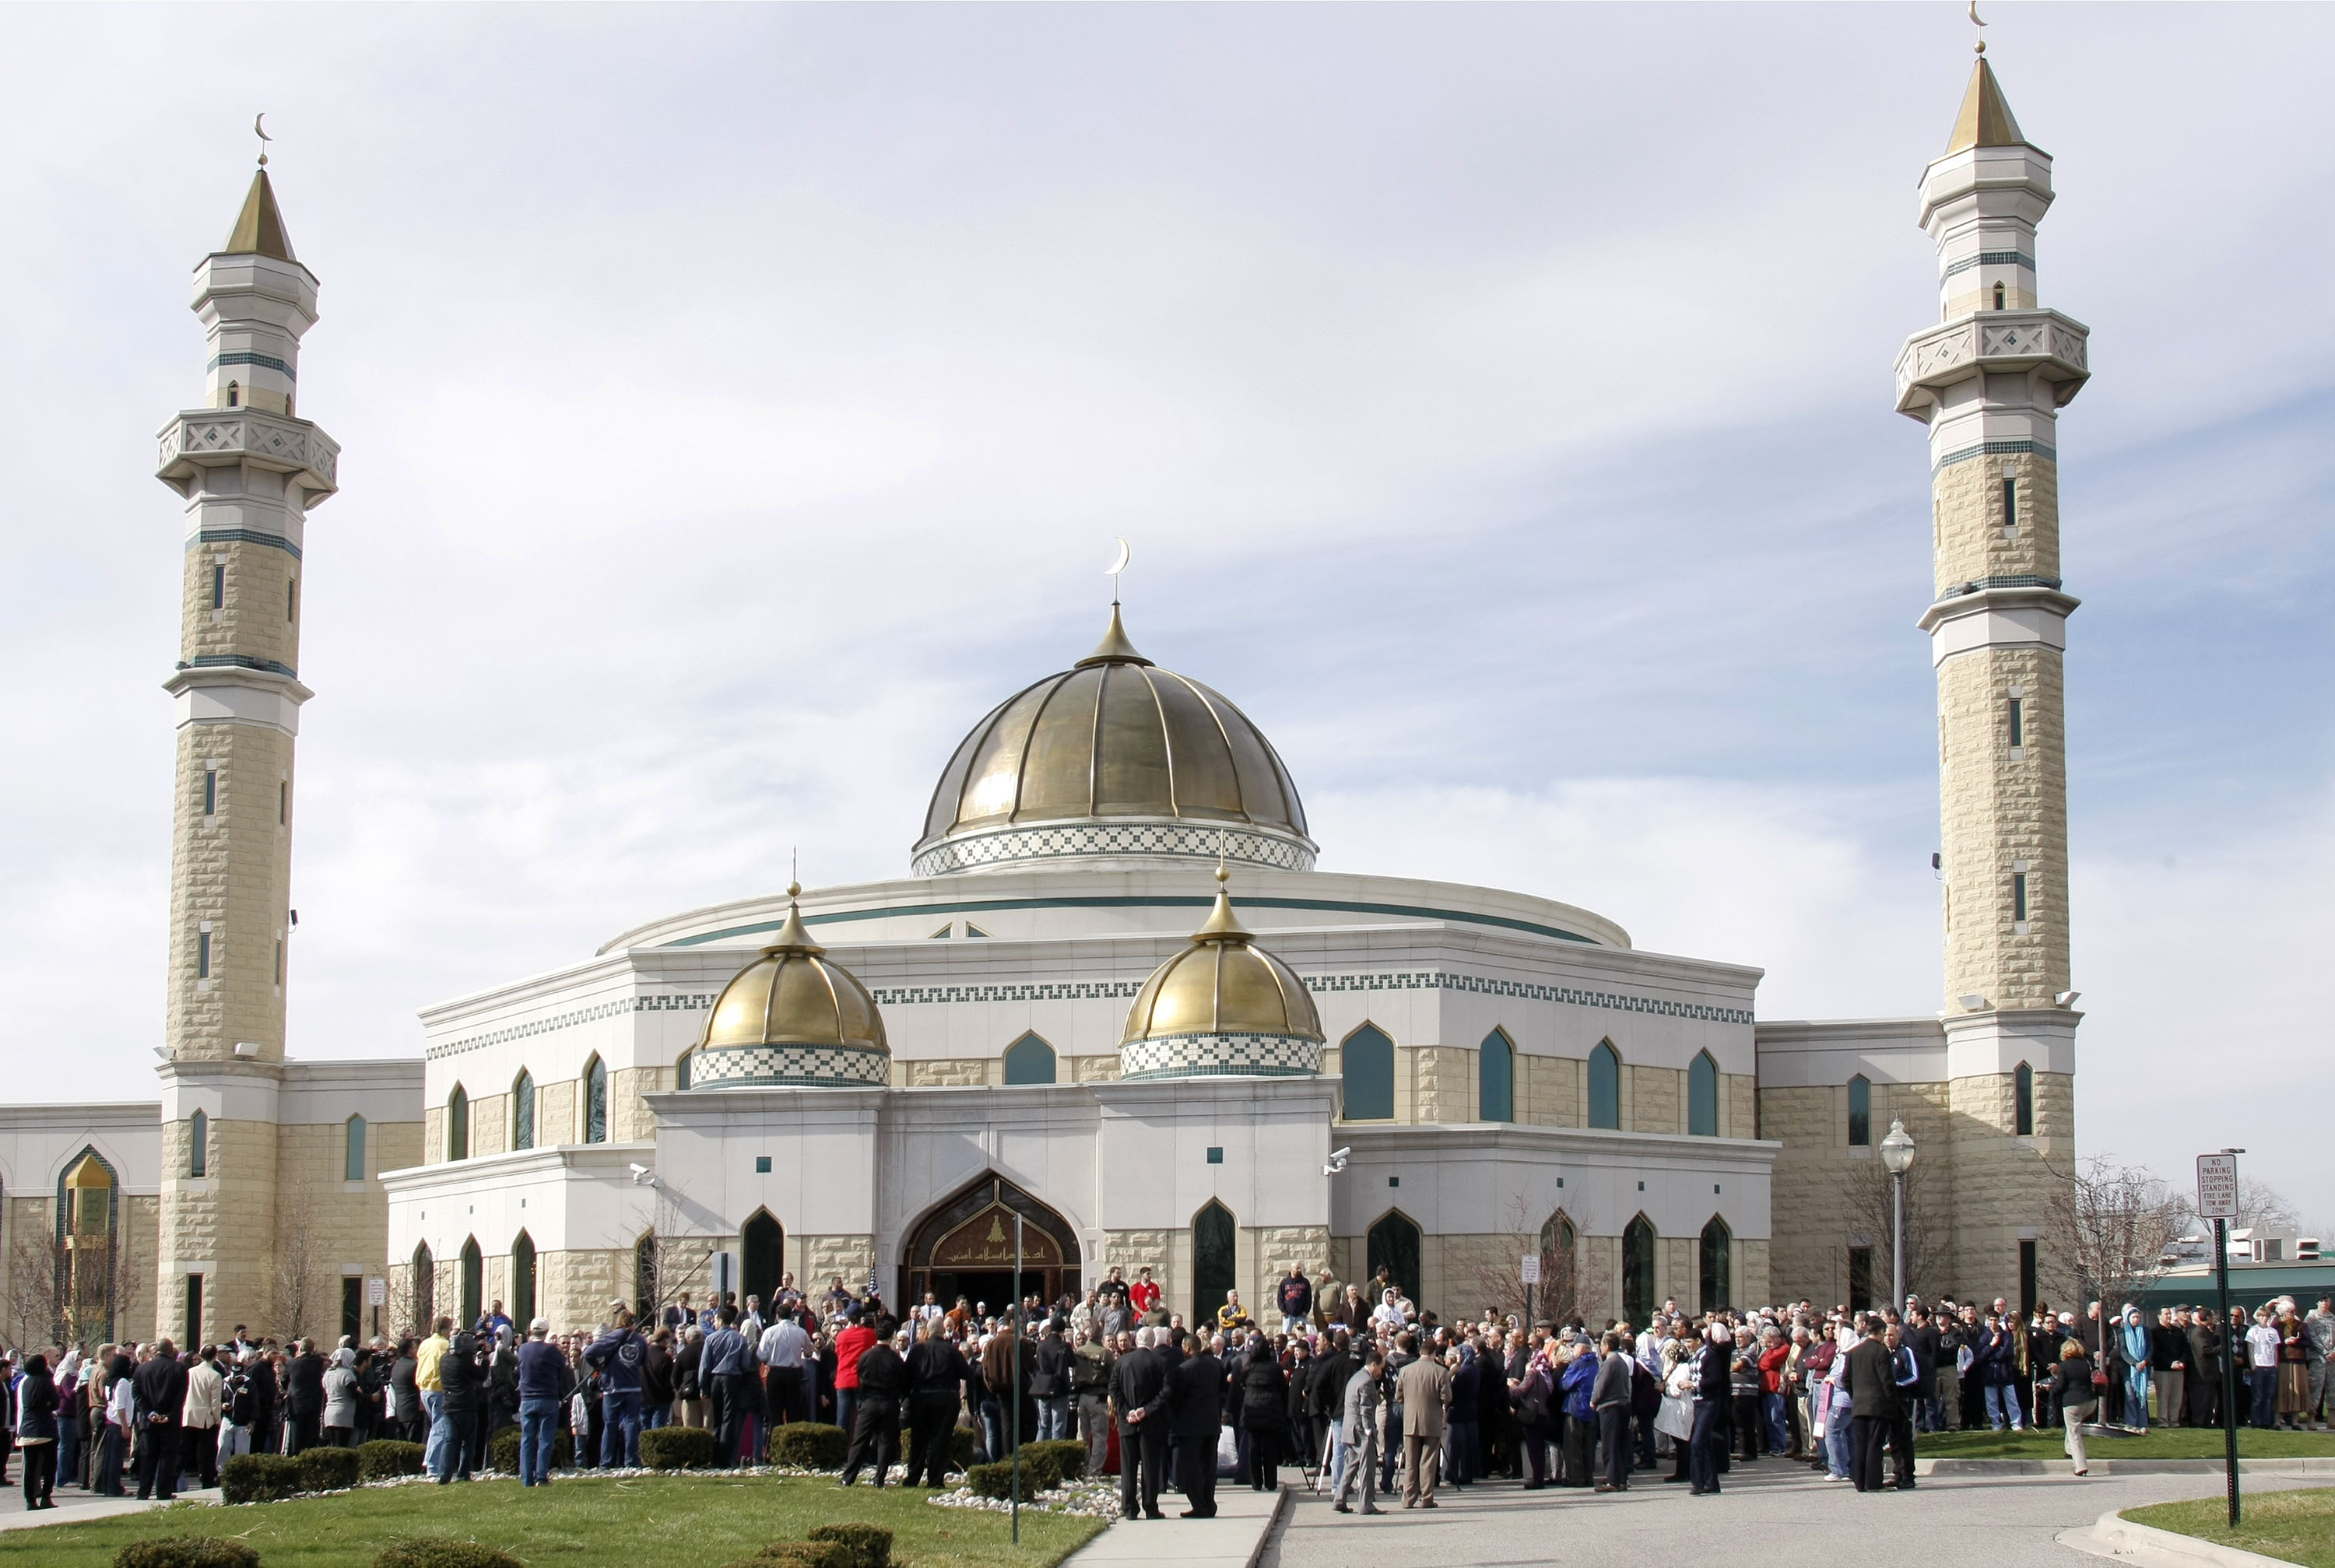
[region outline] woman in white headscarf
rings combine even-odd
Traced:
[[[362,1383],[354,1370],[355,1357],[353,1350],[344,1345],[334,1352],[330,1365],[322,1380],[326,1403],[323,1418],[323,1440],[326,1446],[353,1448],[357,1446],[357,1424]]]

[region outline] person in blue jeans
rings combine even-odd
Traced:
[[[629,1310],[618,1310],[614,1325],[585,1351],[585,1360],[600,1373],[605,1427],[601,1466],[640,1467],[639,1439],[642,1428],[642,1397],[647,1341],[633,1328],[634,1317]]]
[[[517,1350],[520,1432],[519,1475],[523,1487],[550,1484],[560,1412],[573,1385],[573,1374],[561,1350],[547,1342],[548,1319],[538,1316],[528,1326],[528,1340]]]
[[[2124,1423],[2132,1429],[2145,1430],[2148,1424],[2148,1400],[2151,1380],[2153,1337],[2137,1307],[2127,1305],[2117,1326],[2127,1370]]]

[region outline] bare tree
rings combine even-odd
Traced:
[[[1906,1290],[1933,1302],[1951,1282],[1944,1277],[1951,1238],[1950,1210],[1943,1214],[1937,1168],[1916,1161],[1905,1175],[1904,1209]],[[1894,1261],[1896,1211],[1893,1177],[1879,1158],[1860,1162],[1840,1193],[1843,1215],[1852,1231],[1871,1235],[1875,1295],[1884,1296],[1892,1287]]]
[[[7,1342],[21,1349],[65,1338],[68,1304],[63,1252],[46,1225],[19,1224],[9,1249],[5,1281],[0,1282],[0,1330]]]
[[[1539,1258],[1540,1282],[1531,1289],[1532,1319],[1564,1323],[1579,1313],[1575,1235],[1561,1215],[1536,1216],[1529,1200],[1521,1193],[1512,1195],[1505,1206],[1507,1225],[1495,1241],[1495,1255],[1478,1263],[1474,1281],[1478,1303],[1503,1316],[1513,1314],[1522,1319],[1526,1310],[1526,1288],[1522,1282],[1522,1260],[1528,1255]]]
[[[2300,1233],[2302,1228],[2298,1208],[2274,1188],[2253,1178],[2241,1176],[2238,1183],[2237,1202],[2238,1215],[2228,1222],[2232,1229],[2249,1228],[2270,1231]],[[2210,1234],[2211,1221],[2202,1222],[2204,1230]]]
[[[278,1205],[270,1280],[276,1329],[286,1341],[307,1334],[311,1319],[325,1307],[325,1289],[316,1267],[317,1249],[314,1229],[305,1205]]]
[[[717,1238],[701,1234],[688,1234],[689,1219],[671,1188],[660,1180],[654,1183],[649,1229],[633,1240],[635,1309],[645,1318],[685,1291],[696,1292],[712,1283],[711,1262],[720,1244]]]
[[[2047,1240],[2061,1265],[2075,1276],[2086,1300],[2098,1300],[2113,1309],[2127,1302],[2169,1267],[2173,1246],[2191,1225],[2191,1197],[2170,1187],[2144,1166],[2117,1165],[2111,1154],[2086,1157],[2079,1166],[2059,1172],[2048,1214]]]

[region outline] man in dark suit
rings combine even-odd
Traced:
[[[1884,1324],[1877,1317],[1868,1319],[1865,1338],[1847,1353],[1840,1382],[1852,1399],[1851,1477],[1857,1492],[1877,1492],[1883,1488],[1883,1447],[1898,1418],[1900,1400],[1892,1353],[1884,1341]]]
[[[292,1456],[322,1444],[321,1425],[325,1402],[323,1386],[325,1360],[315,1350],[312,1338],[296,1341],[296,1352],[286,1364],[287,1414],[286,1453]]]
[[[1120,1354],[1112,1365],[1109,1381],[1109,1401],[1119,1434],[1121,1511],[1124,1518],[1137,1518],[1139,1500],[1141,1515],[1152,1519],[1162,1518],[1158,1499],[1166,1463],[1169,1423],[1164,1415],[1167,1405],[1167,1370],[1150,1342],[1155,1331],[1147,1328],[1135,1335],[1121,1335]]]
[[[1175,1369],[1168,1405],[1173,1434],[1180,1453],[1179,1484],[1189,1505],[1184,1517],[1208,1518],[1216,1516],[1216,1455],[1226,1385],[1226,1369],[1217,1353],[1220,1341],[1198,1342],[1197,1348]]]
[[[145,1441],[138,1467],[138,1497],[141,1502],[156,1496],[166,1503],[175,1498],[183,1443],[182,1418],[188,1386],[188,1373],[172,1342],[165,1339],[156,1345],[152,1358],[138,1368],[134,1377],[134,1418]]]

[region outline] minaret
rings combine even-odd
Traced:
[[[285,1051],[285,997],[290,972],[289,848],[296,806],[294,753],[300,706],[313,694],[296,677],[305,511],[335,490],[336,445],[296,412],[299,341],[316,318],[317,279],[296,258],[262,160],[226,243],[195,268],[192,307],[208,332],[204,405],[177,414],[161,429],[160,479],[185,498],[181,653],[166,688],[177,701],[172,883],[170,905],[159,1333],[215,1340],[237,1321],[266,1322],[272,1290],[263,1258],[276,1232],[276,1093]]]
[[[2042,1157],[2071,1149],[2075,1015],[2070,1005],[2063,663],[2067,621],[2078,602],[2063,591],[2059,531],[2057,414],[2087,381],[2087,327],[2039,302],[2036,227],[2053,199],[2050,157],[2024,140],[1981,45],[1948,147],[1922,179],[1919,221],[1937,245],[1942,322],[1911,336],[1897,361],[1898,409],[1929,426],[1933,500],[1934,599],[1918,623],[1930,635],[1938,686],[1944,924],[1944,1014],[1956,1147],[1950,1152],[1957,1217],[1955,1281],[1972,1289],[2036,1284],[2047,1176]]]

